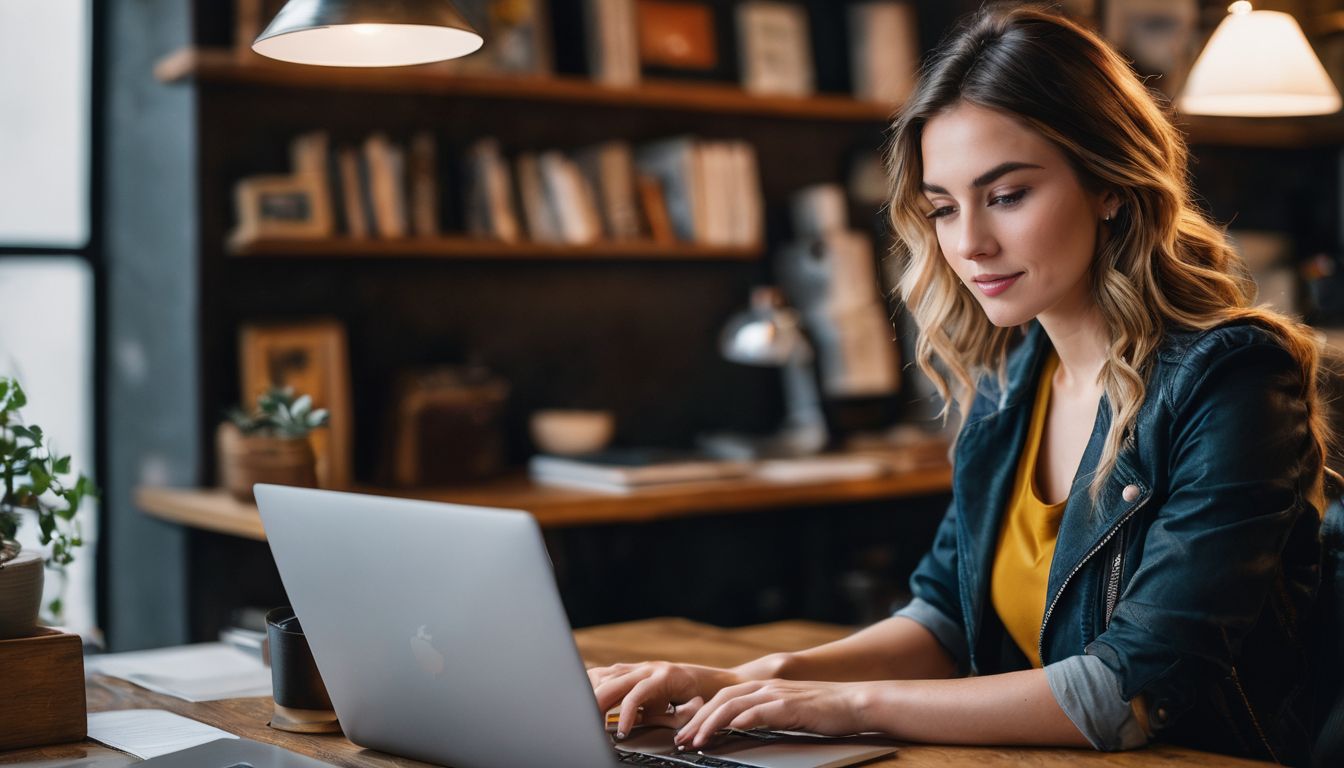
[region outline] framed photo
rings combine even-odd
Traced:
[[[1200,11],[1199,0],[1108,0],[1104,5],[1103,34],[1112,44],[1133,61],[1136,71],[1142,76],[1153,76],[1148,85],[1173,98],[1180,91],[1198,52]]]
[[[231,238],[235,243],[264,238],[310,239],[328,237],[332,234],[332,216],[328,194],[319,176],[311,174],[298,174],[289,176],[273,175],[251,177],[240,180],[235,187],[235,201],[239,223]]]
[[[705,3],[691,2],[672,2],[665,0],[640,0],[637,4],[637,23],[639,58],[642,66],[678,70],[713,71],[719,64],[717,36],[713,9]]]
[[[344,488],[350,486],[353,436],[346,334],[343,326],[333,319],[289,325],[244,325],[239,337],[242,403],[250,405],[263,393],[274,386],[291,386],[297,393],[312,396],[315,407],[329,410],[329,426],[313,431],[311,438],[317,461],[316,471],[319,488]]]
[[[816,90],[807,11],[803,5],[772,0],[748,0],[737,7],[739,57],[743,87],[750,93],[777,95],[808,96]]]

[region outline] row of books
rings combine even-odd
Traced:
[[[324,131],[297,136],[292,145],[294,172],[310,181],[332,212],[331,234],[359,238],[435,237],[442,231],[458,231],[511,243],[525,241],[559,244],[588,244],[604,241],[649,240],[723,246],[752,246],[762,241],[763,205],[754,147],[744,141],[708,141],[680,136],[635,147],[625,141],[610,141],[568,152],[555,149],[506,156],[497,138],[482,138],[460,151],[442,153],[433,134],[421,131],[402,144],[378,132],[357,143],[335,145]]]

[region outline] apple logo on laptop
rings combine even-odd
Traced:
[[[419,666],[424,672],[432,677],[436,677],[442,673],[445,667],[445,660],[442,654],[432,646],[433,638],[426,625],[421,625],[410,640],[411,650]]]

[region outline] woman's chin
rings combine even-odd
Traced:
[[[1029,313],[1017,308],[999,305],[989,305],[981,304],[982,308],[991,324],[1000,328],[1016,327],[1025,324],[1034,318],[1034,314]]]

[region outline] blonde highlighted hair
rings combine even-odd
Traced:
[[[1006,354],[1019,329],[994,327],[942,256],[922,192],[921,138],[928,120],[962,102],[1010,114],[1054,143],[1065,154],[1083,185],[1093,191],[1114,190],[1120,205],[1099,242],[1091,271],[1093,295],[1109,330],[1110,350],[1100,376],[1113,417],[1090,489],[1095,499],[1144,400],[1150,371],[1165,331],[1172,329],[1204,330],[1237,320],[1252,320],[1273,332],[1301,365],[1312,434],[1324,458],[1331,433],[1317,393],[1319,347],[1311,329],[1270,310],[1253,306],[1256,289],[1239,255],[1191,198],[1185,140],[1124,60],[1092,31],[1045,10],[1021,7],[983,10],[946,41],[924,68],[919,85],[895,121],[889,160],[892,188],[888,215],[906,258],[897,289],[919,327],[915,361],[943,395],[945,419],[953,402],[965,414],[981,376],[994,373],[1004,380]],[[941,362],[950,376],[939,371],[934,360]]]

